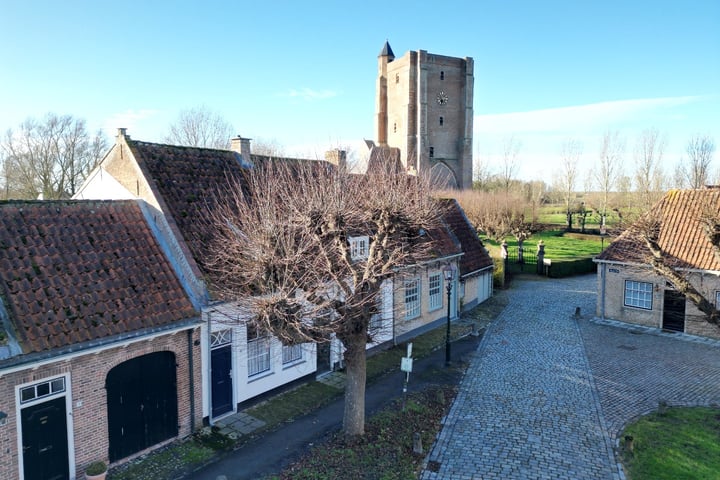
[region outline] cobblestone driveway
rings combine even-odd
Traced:
[[[681,337],[615,326],[587,320],[594,314],[596,297],[594,275],[560,280],[523,280],[515,282],[508,306],[487,331],[461,385],[461,389],[431,452],[423,479],[528,479],[622,479],[613,451],[618,431],[631,419],[656,407],[660,398],[671,405],[720,404],[720,349],[716,342],[702,343],[684,341]],[[580,307],[584,319],[573,318],[575,307]]]

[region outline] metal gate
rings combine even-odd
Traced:
[[[109,439],[109,456],[111,462],[124,458],[167,439],[178,435],[177,386],[175,356],[173,352],[156,352],[129,360],[113,368],[106,377]]]

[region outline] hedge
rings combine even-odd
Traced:
[[[597,264],[593,262],[593,257],[584,257],[582,258],[552,261],[550,266],[548,268],[548,277],[555,278],[561,278],[580,274],[593,273],[597,271]]]

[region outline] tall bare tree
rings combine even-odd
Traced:
[[[563,200],[565,207],[567,222],[567,228],[569,231],[572,227],[572,207],[578,173],[578,166],[579,160],[582,154],[582,146],[579,141],[573,139],[569,139],[562,143],[561,152],[561,171],[560,178]]]
[[[204,106],[199,106],[181,111],[175,122],[170,125],[169,133],[165,138],[166,142],[180,145],[210,148],[227,149],[234,132],[234,127],[219,114]]]
[[[663,179],[663,174],[661,165],[666,144],[666,140],[665,136],[661,135],[658,130],[653,128],[645,130],[641,133],[637,140],[634,153],[635,161],[635,184],[637,193],[640,194],[643,210],[647,210],[662,197],[665,187]]]
[[[516,175],[519,167],[519,162],[518,157],[520,149],[520,143],[514,136],[510,136],[504,139],[502,147],[503,148],[499,175],[500,177],[506,194],[509,193],[511,183]]]
[[[684,173],[687,185],[693,189],[700,189],[708,183],[709,170],[715,149],[715,144],[713,139],[706,135],[696,135],[688,141],[686,148],[686,152],[688,156],[687,164],[681,167]]]
[[[437,202],[428,195],[427,182],[391,170],[364,175],[350,175],[343,169],[330,168],[322,163],[299,163],[269,162],[250,172],[243,181],[235,180],[228,190],[234,194],[210,214],[219,233],[211,248],[214,259],[211,264],[215,287],[226,298],[248,306],[256,315],[253,325],[260,331],[270,332],[286,344],[309,342],[328,342],[333,334],[343,343],[347,375],[343,424],[346,435],[364,434],[366,364],[366,345],[375,333],[370,321],[378,303],[382,283],[404,267],[427,259],[433,246],[432,237],[439,227],[439,210]],[[359,235],[369,235],[366,258],[353,255],[350,238]]]
[[[606,222],[610,193],[616,185],[617,180],[622,172],[622,156],[624,149],[624,142],[618,131],[606,131],[601,140],[599,155],[599,161],[595,173],[595,180],[600,190],[602,196],[600,201],[599,212],[601,216],[601,225],[604,226]]]
[[[22,198],[37,198],[39,194],[46,199],[57,199],[73,195],[89,172],[101,159],[107,148],[107,139],[99,130],[93,137],[88,133],[84,120],[75,118],[70,115],[58,115],[51,113],[41,120],[30,118],[23,122],[16,131],[8,130],[1,144],[5,154],[5,163],[4,167],[6,188],[6,195]]]

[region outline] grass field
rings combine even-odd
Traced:
[[[545,245],[545,254],[546,258],[558,260],[597,255],[610,243],[611,239],[606,237],[602,239],[598,236],[588,235],[570,234],[560,231],[547,231],[535,234],[529,239],[524,242],[524,247],[525,251],[536,252],[538,241],[542,240]],[[500,248],[498,243],[483,237],[483,241],[490,251],[491,255],[495,258],[500,257]],[[510,247],[517,247],[517,241],[512,237],[508,237],[506,241]]]
[[[629,480],[685,480],[720,479],[720,410],[716,408],[670,408],[664,413],[654,413],[642,418],[627,428],[621,438],[631,434],[633,438],[633,453],[625,449],[623,463]]]

